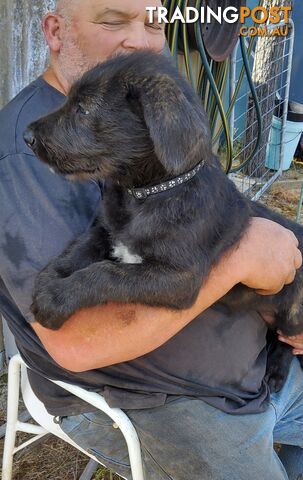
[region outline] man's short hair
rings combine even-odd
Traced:
[[[57,0],[56,3],[56,7],[55,11],[67,19],[70,18],[71,14],[77,3],[79,3],[79,0]]]

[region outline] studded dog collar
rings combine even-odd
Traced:
[[[203,160],[190,171],[168,181],[155,186],[138,188],[127,189],[128,194],[139,200],[146,199],[148,196],[163,192],[185,183],[193,178],[204,165],[206,160]]]

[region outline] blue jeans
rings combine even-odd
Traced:
[[[175,398],[162,407],[137,410],[126,410],[127,414],[133,423],[140,439],[146,480],[303,480],[303,374],[298,360],[294,358],[287,382],[279,393],[272,395],[270,405],[264,413],[245,415],[229,415],[207,404],[202,400],[183,397]],[[105,414],[97,412],[62,418],[61,427],[72,439],[85,449],[95,454],[103,464],[130,480],[131,478],[125,442],[120,431],[113,428],[113,422]],[[283,444],[280,455],[282,462],[273,448],[274,442]]]

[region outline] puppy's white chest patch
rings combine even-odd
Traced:
[[[121,242],[117,242],[113,247],[112,255],[120,261],[120,262],[125,263],[135,264],[139,264],[143,262],[143,259],[139,255],[130,253],[129,249]]]

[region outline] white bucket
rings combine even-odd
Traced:
[[[281,158],[282,170],[284,171],[289,169],[302,134],[303,130],[303,122],[295,122],[287,120],[286,123],[284,141],[284,154],[282,160]],[[282,119],[273,116],[272,125],[269,138],[269,142],[267,147],[265,167],[274,170],[278,170],[280,167],[281,139],[282,123]]]

